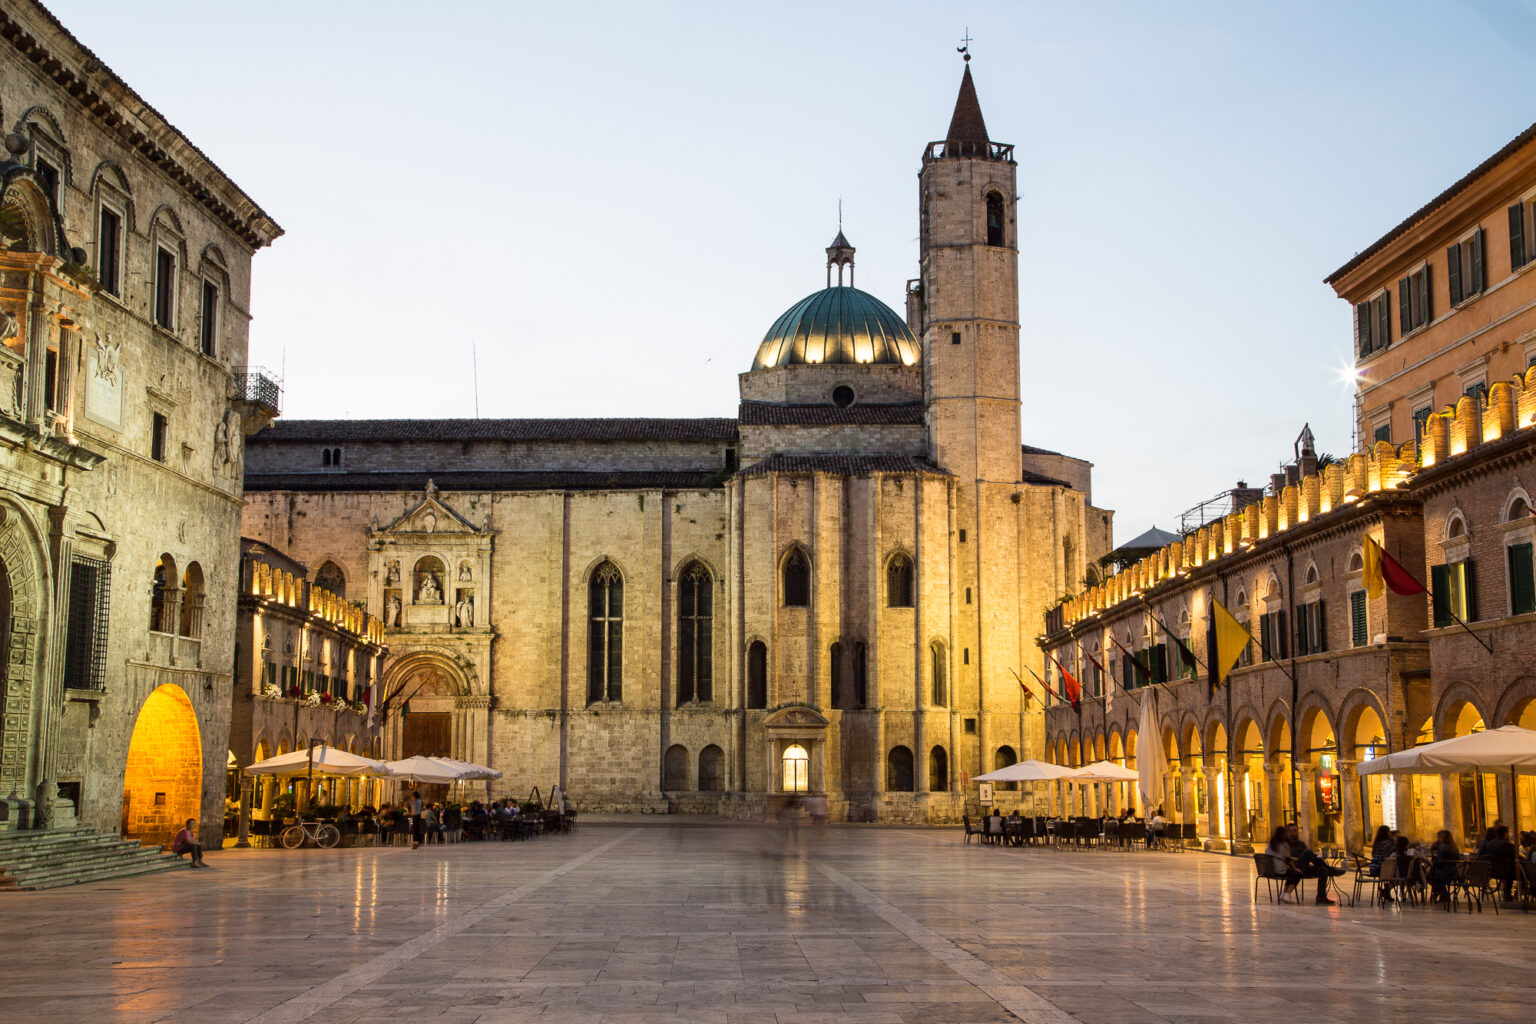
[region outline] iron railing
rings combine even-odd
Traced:
[[[262,407],[274,416],[280,414],[281,385],[276,377],[261,367],[237,367],[233,373],[237,400],[252,403]]]

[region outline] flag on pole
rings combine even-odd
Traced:
[[[1214,649],[1209,666],[1211,683],[1213,687],[1224,683],[1243,652],[1252,641],[1252,637],[1247,627],[1240,623],[1221,602],[1212,597],[1212,631],[1215,640]]]
[[[1366,587],[1368,597],[1375,599],[1382,596],[1384,588],[1389,588],[1395,593],[1401,595],[1412,595],[1426,592],[1426,587],[1398,562],[1385,552],[1383,548],[1372,538],[1365,536],[1363,550],[1363,581]]]
[[[1142,799],[1144,813],[1149,819],[1163,804],[1163,773],[1165,768],[1162,743],[1155,703],[1155,688],[1148,688],[1142,691],[1137,741],[1137,755],[1139,776],[1138,786]]]
[[[1112,709],[1113,701],[1113,681],[1109,680],[1109,685],[1105,685],[1107,674],[1102,664],[1085,647],[1082,651],[1084,655],[1097,671],[1097,677],[1105,702],[1106,711]]]
[[[1057,660],[1046,651],[1046,655],[1056,665],[1062,677],[1063,685],[1066,695],[1075,711],[1080,709],[1080,702],[1081,688],[1076,678]]]

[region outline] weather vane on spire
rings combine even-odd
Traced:
[[[968,63],[971,58],[969,51],[969,44],[973,41],[969,34],[968,26],[966,27],[964,35],[962,39],[962,46],[957,48],[957,52],[962,54],[964,62]]]

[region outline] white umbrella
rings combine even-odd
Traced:
[[[998,782],[1047,781],[1070,777],[1074,770],[1064,766],[1056,765],[1031,759],[1013,764],[976,777],[974,781]]]
[[[451,783],[462,777],[457,769],[452,768],[433,758],[418,755],[385,763],[389,771],[395,777],[411,779],[418,783],[437,784]]]
[[[1503,727],[1417,746],[1362,762],[1358,768],[1359,774],[1455,774],[1466,771],[1504,769],[1536,773],[1536,731],[1510,725]]]
[[[1138,734],[1137,758],[1138,762],[1138,788],[1142,797],[1143,807],[1149,821],[1163,803],[1163,774],[1166,767],[1164,759],[1155,701],[1155,689],[1147,688],[1142,692]]]
[[[244,769],[245,774],[255,776],[300,776],[315,773],[331,775],[371,775],[387,777],[393,773],[383,762],[322,745],[309,748],[280,755],[252,765]]]
[[[431,757],[426,759],[441,765],[447,769],[457,773],[456,779],[463,781],[486,780],[500,779],[503,775],[501,771],[490,767],[445,757]]]
[[[1117,782],[1138,781],[1141,777],[1139,772],[1114,764],[1106,759],[1077,769],[1072,769],[1067,777],[1069,781],[1088,782]]]

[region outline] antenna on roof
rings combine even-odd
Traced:
[[[962,41],[962,46],[957,48],[957,52],[962,54],[964,62],[968,64],[971,58],[969,51],[969,45],[972,41],[968,31],[967,25]]]
[[[472,362],[472,381],[474,393],[474,401],[475,419],[480,418],[479,414],[478,399],[478,383],[477,358],[475,341],[471,338]]]

